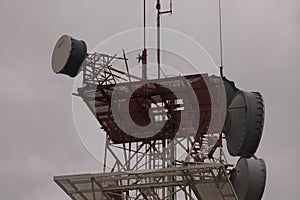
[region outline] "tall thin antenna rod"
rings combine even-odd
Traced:
[[[161,52],[160,48],[161,38],[161,33],[160,27],[161,23],[160,16],[163,14],[172,14],[172,0],[170,0],[170,9],[166,11],[161,11],[161,5],[160,0],[157,0],[156,8],[157,10],[157,56],[158,72],[158,79],[160,79],[161,73],[161,57],[160,52]]]
[[[220,76],[223,77],[223,69],[224,65],[223,60],[223,40],[222,25],[222,15],[221,0],[218,0],[219,8],[219,35],[220,39],[219,37],[220,45]]]
[[[146,0],[144,0],[144,49],[146,49]]]
[[[218,0],[219,8],[219,30],[220,50],[220,82],[222,81],[223,77],[223,41],[222,24],[222,15],[221,0]],[[220,148],[220,160],[222,163],[221,157],[221,153],[223,144],[223,140],[222,130],[221,130],[219,135],[219,139],[216,145],[218,145]],[[222,113],[220,111],[218,116],[219,120],[219,127],[223,126],[222,125],[221,121],[222,117]],[[219,101],[222,105],[221,90],[221,84],[218,86],[220,87],[219,92]]]
[[[160,62],[160,19],[161,11],[160,13],[161,7],[160,0],[157,0],[157,6],[156,4],[157,14],[157,56],[158,72],[158,79],[160,79],[160,69],[161,71]]]
[[[146,0],[144,0],[144,48],[142,54],[142,79],[145,80],[147,79],[147,56],[146,41]]]

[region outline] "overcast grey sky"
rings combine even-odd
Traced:
[[[1,101],[0,124],[1,128],[0,139],[0,199],[19,200],[63,200],[68,198],[51,179],[55,175],[89,172],[96,172],[100,165],[82,146],[76,132],[72,117],[71,95],[73,80],[52,73],[50,65],[51,54],[56,41],[64,33],[86,40],[90,49],[111,35],[129,29],[139,27],[142,22],[141,0],[124,1],[120,0],[59,0],[1,0],[0,7],[0,87]],[[268,180],[264,200],[298,199],[300,153],[299,136],[299,109],[300,96],[299,92],[300,52],[300,0],[223,0],[225,74],[236,83],[240,89],[261,91],[266,101],[266,120],[263,138],[257,155],[266,160],[268,168]],[[174,16],[163,18],[163,26],[180,31],[192,37],[206,48],[218,63],[217,4],[217,0],[174,0]],[[148,0],[149,4],[155,5],[154,0]]]

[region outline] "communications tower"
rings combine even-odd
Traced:
[[[209,75],[205,73],[180,76],[166,77],[161,77],[162,67],[160,60],[160,16],[167,13],[172,14],[172,1],[170,1],[170,10],[162,11],[160,0],[156,1],[157,16],[157,79],[151,79],[147,78],[147,57],[149,52],[145,41],[142,55],[138,57],[142,62],[142,71],[141,76],[132,75],[128,63],[128,59],[124,50],[122,55],[109,55],[98,52],[88,52],[86,43],[66,35],[62,36],[57,42],[53,52],[52,61],[53,71],[58,74],[63,74],[71,77],[82,76],[82,82],[75,95],[82,99],[99,123],[106,140],[104,155],[104,162],[101,173],[57,176],[53,179],[66,193],[72,200],[122,200],[137,199],[160,200],[194,200],[259,200],[263,195],[266,177],[266,169],[264,161],[256,157],[255,153],[259,145],[263,130],[264,116],[264,105],[262,97],[259,92],[246,92],[236,87],[234,82],[227,79],[223,74],[222,64],[218,75]],[[235,167],[227,162],[224,150],[225,142],[230,156],[241,157]],[[144,0],[144,38],[146,41],[146,4]],[[123,66],[123,70],[114,66],[118,64]],[[112,167],[107,165],[108,161],[114,163]]]

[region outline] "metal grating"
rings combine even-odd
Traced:
[[[130,171],[126,172],[120,172],[93,174],[88,174],[64,176],[60,176],[54,177],[54,181],[67,193],[72,200],[107,200],[112,199],[116,200],[127,199],[145,199],[144,197],[155,200],[159,193],[159,189],[167,187],[174,187],[174,193],[182,192],[185,193],[194,199],[211,200],[237,200],[236,196],[226,172],[225,166],[222,164],[218,164],[201,164],[166,168],[158,170]],[[188,191],[193,191],[189,195]]]

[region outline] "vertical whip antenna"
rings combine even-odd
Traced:
[[[144,48],[142,54],[142,79],[145,80],[147,79],[147,56],[146,39],[146,0],[144,0],[144,6],[143,4],[144,13],[143,11],[144,17],[143,15],[144,19]]]
[[[143,13],[144,15],[143,18],[144,16],[143,21],[144,19],[143,25],[144,23],[144,49],[146,49],[146,0],[144,0],[144,6],[143,4],[144,9],[144,13]]]
[[[158,72],[158,79],[160,79],[160,23],[161,7],[160,0],[157,0],[157,6],[156,4],[157,14],[157,56]]]
[[[218,0],[219,14],[219,39],[220,45],[219,43],[220,53],[220,82],[222,81],[223,77],[223,57],[223,41],[222,34],[223,36],[222,29],[222,15],[221,0]],[[220,147],[220,162],[222,162],[222,157],[221,155],[223,143],[223,136],[222,131],[220,131],[218,143],[215,145],[219,145],[217,146]],[[221,90],[221,83],[219,86],[219,101],[222,105]],[[219,121],[219,127],[223,126],[222,125],[221,122],[222,116],[221,112],[219,112],[219,117],[218,115]]]
[[[157,55],[158,73],[158,79],[160,79],[161,69],[161,52],[160,48],[161,40],[161,22],[160,18],[162,14],[172,14],[172,0],[170,0],[170,9],[166,11],[161,11],[161,5],[160,0],[157,0],[156,8],[157,10]]]
[[[223,69],[224,65],[223,60],[223,39],[222,24],[222,13],[221,0],[218,0],[219,12],[219,39],[220,45],[219,43],[220,47],[219,45],[220,51],[220,76],[223,77]]]

